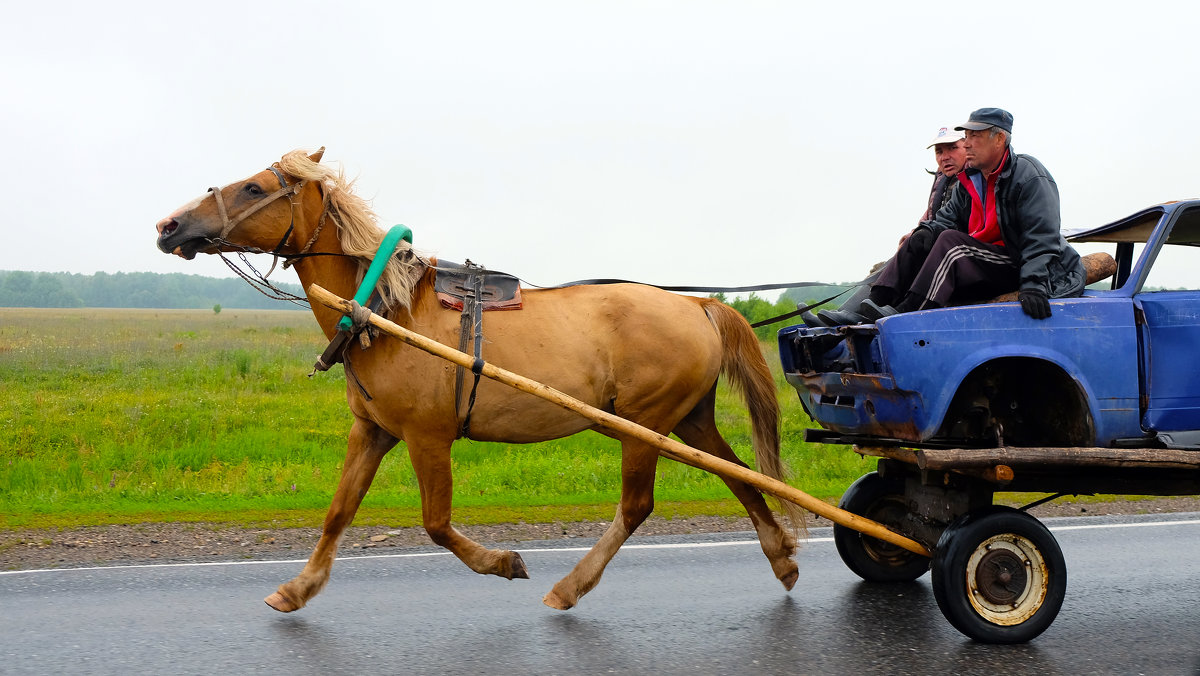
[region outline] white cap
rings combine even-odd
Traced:
[[[927,149],[939,144],[950,143],[954,143],[965,138],[965,132],[946,127],[942,127],[938,131],[935,137],[928,145]]]

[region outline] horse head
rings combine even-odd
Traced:
[[[368,202],[356,195],[338,167],[320,163],[324,147],[311,155],[299,150],[287,153],[277,163],[247,178],[219,188],[213,188],[156,223],[158,249],[191,260],[199,253],[218,254],[228,251],[271,254],[291,262],[321,260],[325,262],[296,265],[303,284],[318,283],[330,290],[340,283],[355,284],[369,266],[387,232],[380,228]],[[409,307],[414,289],[427,268],[407,242],[401,242],[386,266],[377,286],[386,308]]]
[[[210,188],[207,193],[186,204],[156,224],[158,248],[165,253],[172,253],[191,261],[198,252],[212,254],[221,251],[238,251],[267,252],[276,254],[297,252],[292,241],[298,215],[306,192],[316,194],[316,204],[320,204],[320,182],[297,177],[295,165],[302,162],[320,163],[324,148],[306,157],[300,152],[289,153],[279,162],[249,177],[220,188]]]

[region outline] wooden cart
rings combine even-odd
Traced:
[[[807,430],[808,441],[856,444],[856,452],[881,458],[877,470],[858,479],[843,496],[838,507],[876,521],[927,546],[933,554],[930,560],[840,525],[833,526],[838,552],[848,567],[865,580],[877,582],[912,581],[930,570],[935,599],[946,618],[965,635],[986,643],[1026,642],[1043,632],[1056,618],[1066,592],[1066,562],[1053,534],[1027,509],[1065,495],[1103,494],[1172,496],[1200,494],[1200,452],[1157,448],[909,448],[901,446],[881,446],[819,430]],[[992,504],[997,492],[1050,494],[1017,509]]]

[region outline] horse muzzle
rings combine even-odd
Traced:
[[[162,252],[179,256],[187,260],[193,260],[198,253],[213,246],[208,236],[189,234],[188,230],[175,217],[168,217],[159,221],[155,226],[158,233],[157,246]]]

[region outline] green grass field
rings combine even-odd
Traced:
[[[308,312],[93,309],[0,309],[0,528],[46,527],[151,521],[277,522],[318,525],[336,487],[350,422],[341,367],[306,378],[326,342]],[[611,519],[619,488],[619,444],[590,432],[555,441],[521,446],[460,440],[453,450],[457,523]],[[805,444],[800,438],[809,421],[780,373],[773,344],[763,343],[775,370],[783,412],[784,456],[793,469],[792,484],[821,498],[834,498],[876,462],[844,448]],[[656,513],[665,516],[742,513],[716,476],[663,459],[659,466]],[[420,524],[419,494],[403,443],[386,458],[355,523]],[[741,458],[751,462],[747,415],[739,399],[722,387],[717,418],[724,434]]]

